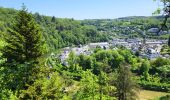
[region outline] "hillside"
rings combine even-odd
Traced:
[[[80,45],[86,44],[90,42],[97,42],[108,41],[109,39],[108,35],[102,32],[97,31],[96,27],[95,26],[87,25],[82,25],[80,21],[72,19],[68,19],[56,18],[53,16],[54,17],[40,15],[39,13],[37,13],[33,14],[34,17],[36,22],[40,25],[41,29],[42,29],[44,38],[47,44],[50,49],[48,50],[52,51],[56,49],[68,46],[78,45],[82,44]],[[2,8],[1,6],[0,11],[0,32],[1,32],[0,36],[2,37],[2,33],[5,34],[6,30],[12,23],[14,18],[18,11],[14,9]]]
[[[154,28],[158,28],[162,27],[160,26],[163,20],[163,17],[159,16],[153,16],[149,17],[141,16],[131,16],[129,17],[125,17],[114,19],[97,19],[87,20],[83,20],[82,23],[86,25],[91,25],[96,26],[97,30],[112,34],[113,37],[128,38],[141,38],[143,37],[143,33],[145,33],[148,38],[154,38],[159,39],[159,38],[163,39],[167,39],[168,35],[166,31],[168,30],[166,29],[164,29],[162,33],[158,34],[156,32],[154,33],[149,32],[148,30]],[[167,26],[170,26],[170,20],[167,21]]]
[[[168,34],[160,34],[158,37],[156,33],[152,33],[148,32],[149,29],[154,28],[159,28],[162,20],[163,20],[162,17],[158,16],[154,17],[136,16],[126,17],[114,19],[95,19],[77,20],[71,19],[55,18],[53,15],[52,17],[48,16],[41,15],[38,13],[36,13],[32,15],[34,16],[36,22],[40,25],[43,32],[43,35],[45,40],[47,44],[50,49],[49,51],[53,51],[56,49],[68,46],[78,45],[82,44],[80,45],[86,44],[90,42],[104,42],[109,40],[115,37],[122,38],[142,38],[144,31],[148,38],[158,38],[167,39]],[[13,21],[13,19],[17,13],[18,11],[14,9],[4,8],[0,7],[0,31],[1,33],[5,33],[6,32],[6,28],[10,26]],[[170,22],[168,19],[168,23],[167,26],[169,25],[170,27]],[[2,34],[0,34],[1,38]]]
[[[152,94],[161,98],[169,98],[170,86],[170,61],[169,56],[170,48],[167,44],[166,40],[159,40],[157,39],[167,38],[168,35],[166,30],[158,34],[151,29],[158,29],[162,19],[159,17],[149,17],[137,16],[114,19],[105,19],[79,20],[60,18],[56,18],[53,16],[45,16],[38,13],[33,14],[28,12],[25,6],[23,5],[21,10],[10,9],[6,8],[0,8],[0,85],[0,99],[5,100],[82,100],[136,100],[138,97],[142,99],[143,96],[148,96],[148,100],[153,98]],[[139,39],[145,36],[147,39]],[[149,38],[157,38],[155,39],[148,39]]]

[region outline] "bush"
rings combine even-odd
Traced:
[[[170,95],[165,95],[167,96],[163,96],[158,99],[160,100],[170,100]]]
[[[139,85],[143,88],[147,90],[159,91],[164,92],[170,92],[170,84],[164,83],[157,83],[145,81],[138,81]]]

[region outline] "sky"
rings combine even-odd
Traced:
[[[112,19],[121,17],[134,16],[152,16],[152,13],[157,9],[159,5],[158,2],[154,2],[153,0],[0,0],[0,7],[9,8],[21,9],[22,3],[24,3],[28,9],[28,11],[33,13],[37,12],[43,15],[54,16],[58,18],[65,18],[84,19]]]

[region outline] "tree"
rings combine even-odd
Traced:
[[[22,64],[25,62],[33,61],[36,60],[43,55],[43,44],[41,31],[39,26],[34,20],[31,14],[27,12],[27,10],[23,5],[22,11],[21,9],[15,18],[16,21],[15,22],[12,26],[12,27],[8,29],[8,35],[6,39],[6,42],[9,44],[4,48],[3,53],[3,57],[6,58],[7,58],[7,63],[11,63],[15,61],[16,62]]]
[[[71,51],[69,54],[68,61],[67,59],[69,68],[70,71],[77,71],[77,66],[78,68],[77,63],[77,58],[74,52],[75,51]]]
[[[98,83],[99,83],[99,100],[102,100],[104,87],[107,87],[108,83],[108,81],[107,83],[108,79],[106,73],[105,73],[101,71],[100,71]]]
[[[23,5],[22,10],[19,11],[16,16],[14,22],[8,30],[6,36],[5,40],[7,44],[2,50],[2,57],[5,58],[6,58],[6,60],[4,64],[4,72],[5,76],[4,79],[5,81],[7,77],[8,79],[6,84],[7,86],[7,88],[14,90],[19,89],[23,89],[26,84],[32,84],[35,79],[40,71],[40,58],[43,56],[44,52],[44,43],[42,38],[42,34],[39,26],[34,20],[33,16],[29,13],[27,11],[26,7],[24,6]]]
[[[170,60],[169,59],[158,57],[160,58],[158,58],[152,62],[152,66],[155,67],[160,67],[165,65],[169,65],[170,64]]]
[[[169,35],[168,41],[168,45],[170,48],[170,37]]]
[[[148,74],[150,66],[150,65],[149,61],[144,61],[141,66],[141,71],[143,75],[145,80],[149,80],[149,72]]]
[[[64,94],[63,88],[64,88],[63,80],[58,73],[54,72],[55,73],[51,73],[49,77],[49,78],[44,77],[44,78],[36,80],[33,85],[29,86],[27,90],[22,90],[21,94],[19,94],[19,99],[24,100],[29,100],[27,99],[36,100],[58,100],[62,98],[63,98]]]
[[[41,24],[43,21],[42,16],[38,13],[37,12],[34,14],[36,22],[39,24]]]
[[[157,33],[160,34],[158,33],[164,29],[168,29],[167,23],[168,19],[170,16],[170,0],[155,0],[153,1],[158,1],[162,2],[164,6],[162,10],[163,11],[164,19],[161,25],[161,27],[158,31]],[[159,7],[158,10],[155,12],[159,14],[161,11],[161,10]]]
[[[139,50],[135,52],[135,56],[139,57],[140,55],[140,51]]]
[[[98,80],[96,76],[89,70],[85,71],[84,71],[82,75],[82,78],[80,82],[80,88],[78,92],[74,95],[73,99],[76,100],[96,100],[96,99],[98,96],[98,92],[97,88],[98,90],[98,86],[97,82]]]
[[[136,84],[133,80],[132,78],[132,74],[130,70],[129,66],[124,65],[126,66],[121,65],[119,68],[117,73],[118,73],[116,80],[116,84],[115,85],[117,89],[117,96],[118,100],[132,100],[136,99],[137,95],[138,86]]]
[[[170,65],[166,65],[162,66],[158,68],[157,67],[158,71],[160,71],[161,72],[164,79],[166,79],[169,74],[170,76]]]
[[[55,22],[56,20],[54,15],[51,19],[51,22]]]
[[[90,56],[88,56],[81,54],[79,57],[79,58],[78,62],[80,66],[81,66],[83,70],[92,69],[93,67],[93,60],[91,59],[94,59]]]

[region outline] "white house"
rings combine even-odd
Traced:
[[[96,48],[98,46],[104,49],[104,48],[108,49],[109,47],[109,43],[107,42],[101,42],[97,43],[91,43],[89,44],[89,48]]]

